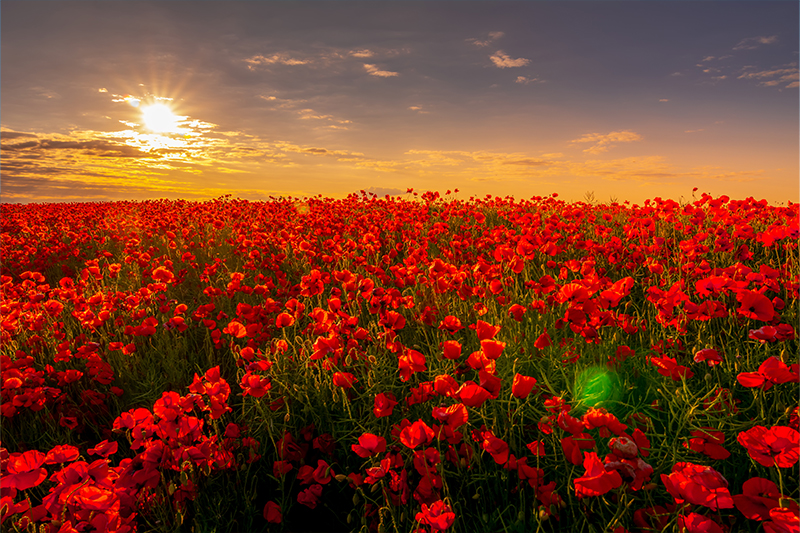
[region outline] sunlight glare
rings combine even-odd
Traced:
[[[160,133],[178,133],[180,130],[178,123],[179,118],[173,113],[169,107],[163,104],[153,104],[142,109],[142,117],[147,128],[152,131]]]

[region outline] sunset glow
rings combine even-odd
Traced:
[[[460,198],[494,196],[524,198],[555,193],[567,200],[627,200],[638,204],[649,198],[690,198],[693,189],[717,196],[764,198],[772,203],[798,202],[798,3],[778,1],[702,2],[511,2],[498,9],[495,2],[319,2],[79,2],[70,0],[42,3],[10,0],[2,2],[2,202],[37,202],[161,198],[212,198],[227,194],[255,200],[281,196],[341,198],[356,191],[401,195],[408,190],[460,190]]]
[[[174,114],[169,107],[163,104],[153,104],[142,109],[142,117],[147,128],[152,131],[159,133],[177,133],[181,131],[178,122],[179,118]]]

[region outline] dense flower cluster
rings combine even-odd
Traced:
[[[641,206],[570,204],[551,198],[442,200],[438,193],[413,194],[413,201],[352,195],[346,199],[275,200],[257,203],[226,198],[200,203],[173,201],[3,206],[0,352],[3,433],[0,448],[0,522],[4,529],[60,532],[174,530],[217,520],[240,529],[302,529],[328,520],[342,530],[439,532],[531,526],[578,531],[587,520],[615,533],[662,530],[670,523],[690,533],[730,531],[735,520],[772,532],[798,531],[798,339],[798,206],[776,207],[750,199],[739,201],[705,195],[688,205],[658,198]]]

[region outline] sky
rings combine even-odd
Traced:
[[[360,189],[380,195],[432,190],[461,199],[488,195],[523,199],[557,193],[561,199],[641,202],[655,197],[690,200],[694,190],[737,199],[752,197],[778,205],[799,199],[798,1],[273,1],[3,0],[0,6],[0,200],[11,203],[138,200],[162,198],[200,200],[228,195],[257,201],[280,196],[342,198]]]

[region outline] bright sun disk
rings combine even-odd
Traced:
[[[160,133],[176,133],[180,131],[178,124],[179,117],[174,114],[169,107],[163,104],[155,104],[142,108],[142,117],[146,127],[152,131]]]

